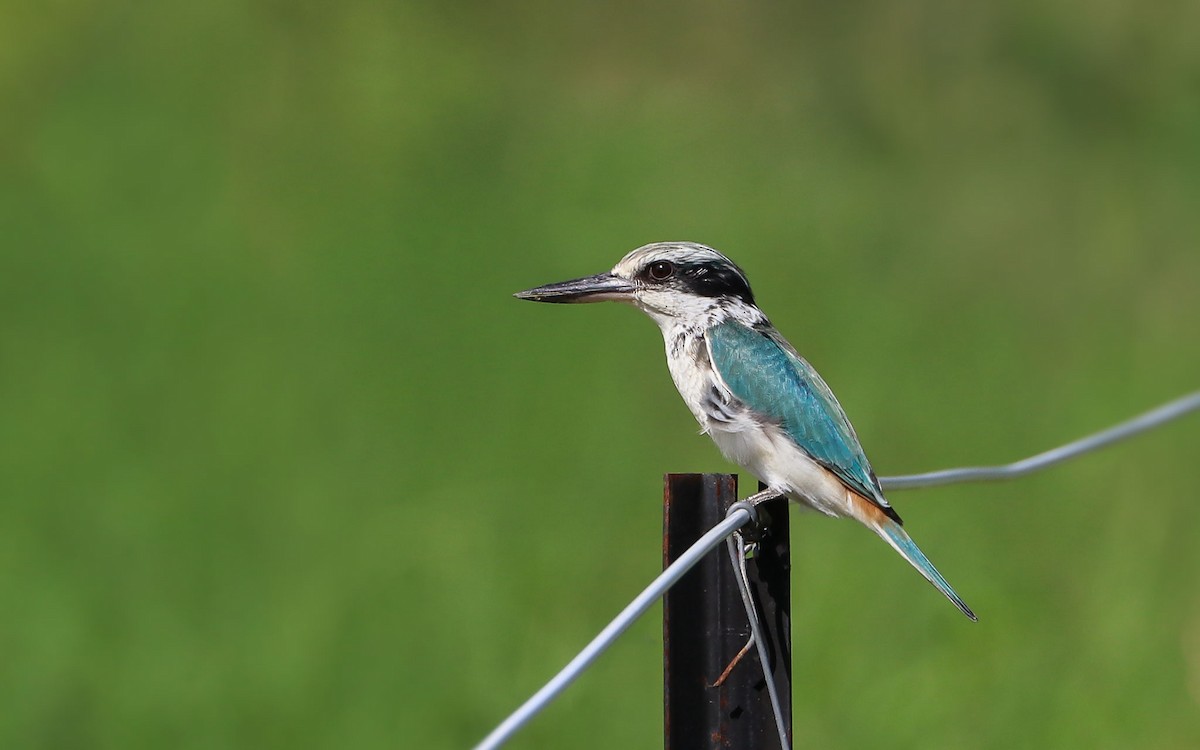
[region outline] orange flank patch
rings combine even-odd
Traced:
[[[847,505],[850,509],[855,519],[872,528],[883,527],[894,523],[883,510],[877,504],[847,487]]]

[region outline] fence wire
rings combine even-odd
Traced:
[[[726,540],[731,564],[736,574],[739,590],[751,630],[751,642],[756,646],[762,667],[771,705],[775,726],[782,750],[789,748],[788,735],[777,687],[773,676],[769,652],[753,598],[750,580],[746,565],[747,553],[746,543],[740,531],[736,531]]]
[[[634,621],[648,610],[665,592],[710,551],[721,544],[727,536],[751,521],[751,512],[742,506],[703,536],[670,565],[553,678],[530,698],[476,746],[475,750],[491,750],[499,747],[544,708],[602,654]]]
[[[677,581],[700,560],[736,531],[754,520],[754,506],[778,495],[767,489],[734,505],[725,519],[705,534],[659,575],[557,674],[482,740],[473,750],[493,750],[500,747],[539,713],[574,681]],[[1026,475],[1152,429],[1200,408],[1200,391],[1196,391],[1109,428],[1064,445],[1009,464],[986,467],[965,467],[919,474],[880,478],[884,489],[905,489],[962,482],[1010,479]]]
[[[995,466],[958,468],[919,474],[880,478],[883,489],[905,489],[975,481],[1003,480],[1023,476],[1157,427],[1200,407],[1200,390],[1182,397],[1107,429],[1067,444],[1009,464]]]

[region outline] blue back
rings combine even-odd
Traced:
[[[729,319],[707,330],[706,334],[713,366],[732,393],[752,410],[766,419],[781,426],[791,439],[812,458],[833,472],[851,488],[885,508],[889,507],[851,425],[829,388],[811,366],[803,359],[772,329],[768,332],[754,330]]]

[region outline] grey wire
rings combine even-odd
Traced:
[[[780,700],[770,666],[769,655],[751,592],[748,573],[745,562],[745,542],[742,534],[736,531],[726,540],[731,563],[738,580],[738,586],[751,629],[752,639],[755,643],[763,670],[781,750],[788,750],[789,746]]]
[[[574,681],[639,617],[685,573],[733,532],[750,522],[752,512],[739,504],[731,508],[726,518],[703,536],[657,577],[628,605],[574,658],[558,673],[479,743],[473,750],[494,750],[506,742]],[[1014,463],[1000,466],[960,468],[922,474],[880,478],[881,484],[888,489],[902,489],[959,482],[1014,478],[1046,467],[1145,431],[1200,408],[1199,390],[1110,428],[1065,445]],[[771,490],[765,490],[741,501],[754,506],[779,494]]]
[[[1107,429],[1067,444],[1009,464],[995,466],[958,468],[919,474],[879,478],[884,489],[904,489],[962,482],[997,480],[1016,478],[1048,467],[1082,454],[1130,437],[1158,426],[1200,408],[1200,390],[1182,397]]]
[[[723,521],[705,534],[668,567],[557,674],[476,746],[474,750],[492,750],[499,747],[543,709],[567,687],[627,629],[639,617],[643,614],[682,576],[729,535],[749,522],[751,518],[751,512],[744,507],[734,509]]]

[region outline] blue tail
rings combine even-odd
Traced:
[[[885,519],[873,525],[878,534],[901,554],[906,560],[969,618],[973,621],[977,621],[977,617],[955,592],[899,524],[889,519]]]

